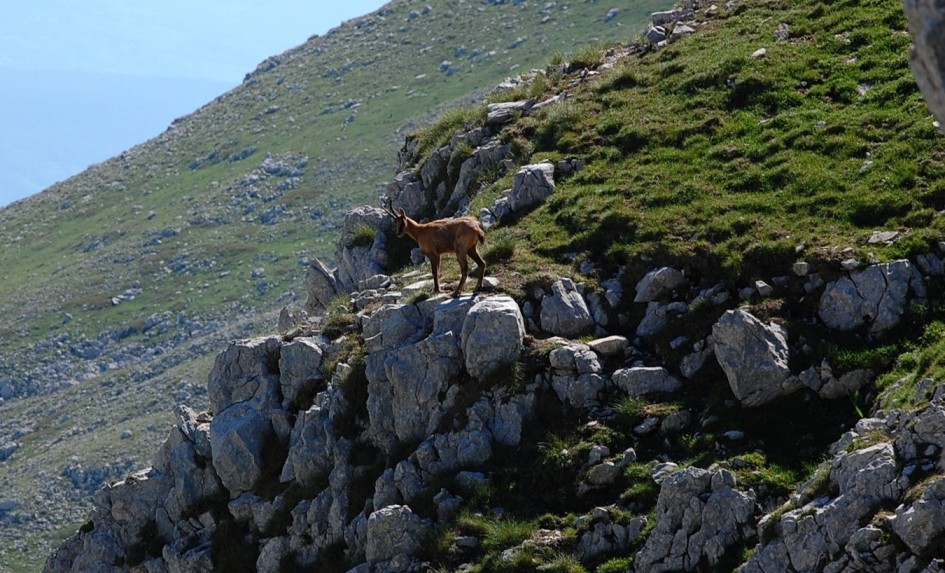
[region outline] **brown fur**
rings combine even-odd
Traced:
[[[478,245],[485,242],[485,235],[478,221],[471,217],[463,217],[437,220],[426,223],[419,223],[407,216],[401,208],[396,214],[388,208],[388,213],[394,217],[399,237],[408,236],[417,242],[421,251],[431,262],[434,284],[434,292],[440,292],[439,279],[439,271],[440,255],[448,253],[455,253],[461,269],[461,275],[458,285],[451,295],[455,298],[460,296],[468,276],[468,264],[467,255],[475,261],[480,271],[475,291],[481,289],[486,266],[478,251]]]

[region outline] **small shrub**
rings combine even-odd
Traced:
[[[647,404],[646,400],[640,397],[634,396],[624,396],[613,406],[615,413],[627,422],[632,422],[643,417]]]

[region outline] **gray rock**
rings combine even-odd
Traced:
[[[19,449],[20,443],[11,441],[0,445],[0,462],[4,461],[10,458],[17,449]]]
[[[916,555],[925,555],[930,554],[940,546],[940,540],[945,531],[945,478],[938,478],[927,486],[922,493],[920,498],[910,505],[904,504],[899,506],[896,510],[895,516],[889,519],[894,532],[909,548]]]
[[[567,278],[563,278],[552,285],[552,295],[542,298],[540,313],[540,323],[542,329],[553,334],[571,337],[576,337],[588,331],[594,325],[594,321],[583,297],[571,280]]]
[[[466,426],[481,427],[487,429],[497,443],[512,447],[518,446],[521,440],[521,436],[524,423],[532,416],[535,409],[536,397],[534,393],[509,395],[509,391],[498,389],[483,397],[467,410],[469,421]]]
[[[837,495],[834,499],[824,496],[813,499],[805,494],[798,497],[798,507],[779,516],[766,516],[762,521],[778,519],[772,528],[774,539],[757,550],[742,570],[747,572],[764,571],[774,563],[778,563],[781,570],[788,564],[796,571],[818,570],[823,564],[842,561],[845,547],[865,522],[882,506],[898,499],[903,490],[892,443],[882,443],[856,451],[840,453],[831,464],[828,491],[836,491]],[[800,489],[805,492],[814,487],[805,485]]]
[[[328,389],[317,394],[311,407],[299,413],[290,437],[288,455],[279,480],[286,483],[294,480],[304,486],[311,486],[328,475],[332,468],[333,462],[332,454],[333,446],[338,437],[335,430],[336,425],[348,411],[348,402],[343,393],[336,385],[331,385]]]
[[[680,288],[686,284],[686,280],[683,274],[679,271],[670,267],[662,267],[646,274],[635,287],[636,295],[633,302],[651,302],[669,294],[674,290]]]
[[[624,550],[629,544],[638,539],[647,521],[646,517],[641,516],[632,519],[629,523],[623,524],[615,523],[608,508],[595,508],[590,515],[579,518],[585,531],[579,531],[580,536],[574,556],[583,563],[591,562],[603,556],[612,554]]]
[[[327,346],[327,341],[308,337],[302,337],[284,345],[281,349],[279,361],[280,380],[284,407],[294,406],[297,410],[301,405],[297,404],[298,399],[304,396],[311,397],[319,381],[323,380],[322,366],[323,346]]]
[[[476,303],[469,311],[462,326],[461,342],[467,373],[476,378],[487,377],[501,368],[517,361],[521,355],[525,331],[524,321],[520,309],[514,300],[506,296],[486,298]]]
[[[288,538],[283,536],[270,538],[261,542],[260,552],[256,562],[256,569],[257,573],[279,573],[284,570],[282,565],[288,556],[290,551]]]
[[[276,337],[263,337],[233,342],[216,358],[208,380],[208,393],[212,411],[217,414],[223,411],[233,404],[251,402],[260,412],[278,404],[278,396],[280,385],[278,374],[279,351],[282,342]]]
[[[674,26],[669,38],[668,39],[669,42],[673,42],[684,36],[690,35],[695,32],[695,29],[687,25],[683,24],[678,24]]]
[[[666,29],[662,26],[649,26],[643,34],[649,43],[654,44],[658,44],[666,39]]]
[[[437,211],[437,216],[451,216],[463,212],[463,205],[467,205],[471,197],[475,195],[477,189],[474,185],[480,173],[487,169],[493,168],[509,157],[511,153],[511,145],[503,143],[497,139],[484,144],[476,149],[472,156],[467,159],[462,163],[457,180],[445,203],[440,202]]]
[[[728,310],[713,327],[713,348],[715,355],[727,378],[733,392],[743,405],[751,407],[761,405],[791,393],[804,385],[796,377],[791,375],[788,363],[789,353],[786,329],[774,323],[765,325],[745,309]]]
[[[424,537],[430,527],[430,523],[412,512],[409,507],[402,505],[393,505],[376,510],[368,519],[367,526],[367,544],[365,556],[370,564],[391,559],[399,554],[416,555],[422,546]]]
[[[250,405],[241,403],[232,406],[216,415],[210,425],[210,437],[213,465],[223,484],[232,495],[238,495],[245,492],[251,491],[263,474],[263,452],[268,440],[272,438],[273,433],[271,423]]]
[[[694,571],[706,566],[710,569],[720,563],[728,550],[745,542],[754,535],[753,519],[755,504],[751,497],[735,489],[735,476],[726,470],[712,472],[692,467],[674,473],[662,481],[657,507],[656,527],[635,559],[633,570],[637,572]]]
[[[622,391],[631,396],[643,396],[658,393],[670,393],[678,391],[682,386],[682,382],[663,367],[633,367],[615,371],[612,376],[614,382]]]
[[[602,372],[602,367],[596,353],[589,348],[589,346],[582,344],[571,344],[554,350],[549,355],[549,362],[553,368],[561,370],[573,371],[579,374],[598,373]]]
[[[945,124],[945,51],[942,50],[941,39],[945,33],[945,8],[937,0],[905,0],[904,5],[905,13],[907,17],[914,47],[910,52],[910,65],[919,86],[931,110],[939,121]]]
[[[521,214],[532,209],[545,201],[555,190],[554,172],[555,168],[552,163],[540,163],[522,167],[514,176],[512,189],[509,195],[509,205],[512,211]]]
[[[579,376],[565,374],[552,376],[552,388],[561,401],[575,408],[588,408],[598,403],[606,387],[606,380],[597,374],[583,374]]]
[[[388,261],[387,246],[388,236],[394,237],[393,220],[383,209],[363,206],[347,212],[344,219],[335,254],[336,270],[334,274],[339,291],[347,293],[356,291],[360,282],[379,274],[387,274]],[[369,246],[353,245],[355,236],[365,227],[375,231],[373,244]]]
[[[491,126],[500,126],[525,113],[535,104],[535,100],[523,100],[521,101],[507,102],[488,104],[487,109],[487,124]]]
[[[400,346],[417,341],[423,336],[426,323],[417,305],[391,304],[383,306],[372,314],[363,325],[363,334],[367,352],[372,353],[387,350],[391,350]]]
[[[334,272],[328,269],[324,263],[317,258],[313,257],[305,277],[305,286],[308,296],[305,309],[308,314],[314,315],[322,311],[335,299],[339,296],[340,292]]]
[[[678,301],[660,305],[657,301],[648,303],[644,318],[640,322],[636,330],[636,335],[644,338],[653,336],[665,330],[672,318],[680,316],[686,313],[688,309],[687,305],[683,302]]]
[[[588,471],[587,478],[587,482],[593,486],[606,486],[614,483],[621,473],[622,469],[612,462],[607,461],[594,466]]]
[[[445,489],[441,489],[439,493],[432,499],[437,509],[437,518],[440,523],[446,523],[451,521],[459,512],[463,501],[462,497],[452,494]]]
[[[943,266],[943,261],[936,255],[929,253],[928,254],[918,255],[916,258],[916,263],[917,265],[925,275],[939,277],[945,274],[945,266]]]
[[[872,371],[863,369],[859,369],[843,374],[839,379],[831,377],[824,381],[822,386],[817,389],[818,393],[822,398],[829,399],[834,399],[851,396],[861,388],[873,381],[874,375]],[[811,385],[805,379],[804,383],[809,386]]]
[[[422,439],[428,434],[434,415],[440,407],[441,396],[461,371],[462,357],[454,334],[450,332],[440,336],[432,336],[414,344],[404,346],[390,352],[384,362],[386,377],[391,386],[390,412],[394,436],[403,443]],[[369,413],[372,423],[381,422],[373,417],[379,412],[370,406],[377,401],[369,400]]]
[[[613,357],[622,356],[629,346],[629,341],[625,336],[613,335],[607,337],[596,339],[587,344],[591,350],[602,356]]]
[[[920,298],[924,298],[926,294],[921,275],[906,259],[895,262],[870,266],[862,271],[852,271],[849,276],[828,284],[820,299],[818,315],[828,327],[836,330],[847,331],[866,325],[871,333],[881,333],[898,325],[907,306],[910,291]]]
[[[433,152],[427,162],[422,165],[419,179],[414,169],[408,169],[397,174],[392,182],[387,185],[386,194],[391,206],[395,211],[403,209],[408,216],[416,218],[422,213],[426,203],[425,189],[430,185],[435,185],[435,182],[442,178],[442,173],[449,156],[449,148],[445,147]]]

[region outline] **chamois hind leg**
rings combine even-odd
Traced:
[[[464,287],[468,274],[468,261],[465,253],[461,253],[457,252],[457,257],[461,271],[461,275],[458,283],[452,295],[453,299],[459,297]]]
[[[469,253],[469,256],[476,262],[479,271],[479,275],[475,291],[481,290],[486,267],[484,260],[478,252],[477,247],[475,245]]]
[[[439,265],[440,259],[439,255],[428,255],[431,263],[433,278],[434,285],[433,290],[434,294],[438,293],[440,292],[439,279]]]

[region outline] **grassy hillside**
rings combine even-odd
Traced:
[[[841,275],[841,261],[854,259],[859,266],[932,252],[942,255],[945,139],[926,107],[907,65],[910,38],[899,1],[753,0],[710,14],[694,33],[662,49],[638,49],[574,91],[575,77],[556,65],[507,100],[570,91],[565,103],[519,120],[508,135],[528,162],[578,157],[588,160],[586,169],[559,182],[555,193],[540,209],[490,230],[489,243],[503,252],[489,271],[503,277],[503,286],[523,298],[554,266],[593,285],[625,268],[624,284],[631,287],[650,269],[666,264],[681,269],[701,288],[721,284],[731,292],[793,274],[792,264],[803,260],[826,281]],[[654,510],[657,492],[646,465],[630,465],[621,476],[622,493],[591,501],[574,495],[573,481],[592,446],[603,444],[616,453],[637,440],[640,459],[670,459],[686,466],[733,468],[741,486],[753,488],[764,512],[773,511],[806,481],[823,479],[825,448],[862,417],[894,408],[913,409],[925,405],[945,378],[945,336],[941,286],[931,281],[928,301],[913,305],[899,329],[880,339],[863,332],[831,333],[811,320],[820,296],[797,289],[763,299],[754,294],[744,301],[758,317],[789,325],[793,343],[812,362],[825,355],[838,372],[867,367],[880,374],[876,382],[844,398],[825,400],[796,396],[753,410],[735,406],[723,374],[713,364],[678,401],[664,402],[629,399],[613,405],[617,417],[605,424],[542,418],[531,450],[515,452],[492,467],[495,486],[472,500],[470,509],[430,541],[426,557],[448,571],[460,565],[450,544],[466,534],[485,540],[470,571],[627,571],[639,546],[590,569],[565,556],[576,541],[575,518],[598,504],[616,503],[640,515]],[[648,442],[633,433],[646,416],[662,417],[677,411],[690,411],[699,422],[685,435]],[[708,336],[721,311],[704,304],[669,329],[696,341]],[[509,176],[500,178],[474,201],[474,211],[487,206],[512,184]],[[647,348],[671,364],[682,356],[658,336]],[[644,305],[626,305],[630,338]],[[870,240],[877,230],[900,233],[892,242]],[[565,538],[544,544],[545,529],[562,530]],[[748,547],[720,570],[731,570],[751,554]],[[583,55],[593,65],[605,64],[607,57]],[[734,427],[745,432],[734,440],[724,434]],[[506,511],[501,518],[489,517],[494,506]],[[502,556],[516,547],[515,560]]]
[[[5,278],[0,313],[0,444],[19,443],[11,458],[0,462],[0,502],[15,501],[14,509],[0,514],[0,570],[33,572],[48,550],[50,539],[67,532],[83,514],[99,478],[115,478],[126,467],[146,465],[165,434],[175,402],[201,407],[208,361],[228,339],[272,330],[280,307],[298,303],[307,260],[313,256],[330,258],[342,213],[353,205],[373,202],[394,173],[396,155],[406,133],[428,124],[442,109],[478,100],[502,79],[545,64],[553,53],[567,57],[597,43],[636,40],[650,12],[670,7],[672,0],[640,0],[621,8],[619,16],[604,22],[610,8],[590,1],[564,5],[399,0],[260,64],[237,88],[173,123],[164,133],[39,194],[0,210],[0,260]]]

